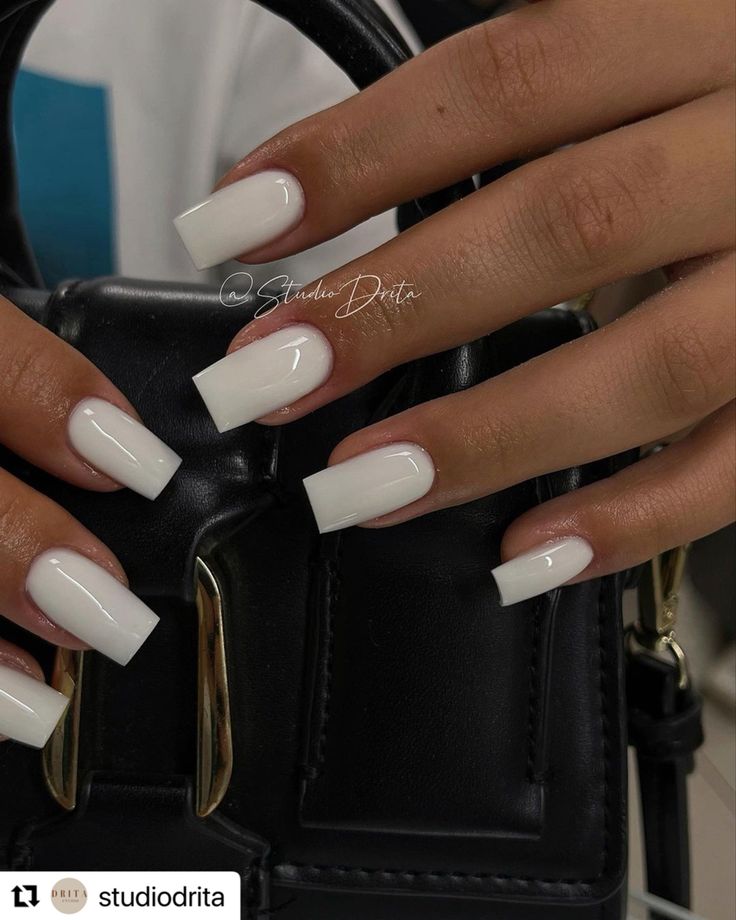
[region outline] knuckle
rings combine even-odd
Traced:
[[[29,343],[9,343],[0,355],[0,364],[3,368],[4,384],[3,382],[4,400],[12,402],[35,402],[39,393],[47,382],[53,370],[42,350]]]
[[[368,189],[375,185],[376,164],[381,164],[392,158],[391,139],[375,129],[375,122],[350,113],[349,100],[340,107],[315,115],[296,131],[290,142],[290,156],[304,167],[330,195],[339,193],[346,188],[358,187]]]
[[[458,438],[458,442],[463,455],[470,458],[484,458],[483,465],[493,470],[493,481],[503,487],[519,481],[520,475],[520,459],[523,455],[525,437],[526,433],[522,425],[498,416],[471,417],[460,420],[458,429],[458,417],[454,415],[450,421]]]
[[[355,303],[374,333],[379,336],[394,335],[414,322],[416,314],[412,299],[399,303],[396,293],[400,282],[394,283],[389,277],[385,276],[363,276],[355,287],[350,286],[350,299]]]
[[[574,30],[568,29],[562,18],[554,25],[550,22],[539,24],[526,23],[521,27],[516,19],[508,20],[502,17],[482,24],[459,34],[454,40],[458,46],[451,45],[450,65],[455,68],[459,63],[464,89],[485,116],[501,117],[512,124],[523,123],[531,111],[536,111],[563,78],[569,61],[580,61],[579,39]]]
[[[722,400],[723,364],[712,352],[711,344],[703,337],[696,323],[679,322],[658,330],[645,350],[650,385],[655,401],[668,416],[675,420],[689,420],[705,415]]]
[[[0,493],[0,545],[11,546],[17,542],[19,532],[22,528],[26,510],[20,496],[12,494],[5,496]]]
[[[636,491],[636,500],[632,502],[632,494],[619,494],[613,502],[610,511],[615,520],[630,534],[633,540],[646,545],[642,555],[649,555],[673,545],[672,534],[678,523],[687,513],[687,506],[681,491],[668,481],[658,482],[651,480]]]
[[[462,34],[463,46],[459,59],[462,63],[463,75],[472,99],[486,115],[491,109],[496,117],[500,111],[506,120],[516,124],[538,105],[548,86],[547,74],[549,67],[549,58],[545,42],[537,33],[530,31],[516,31],[488,23]]]
[[[551,162],[538,180],[526,194],[525,208],[528,221],[532,223],[534,236],[549,253],[554,263],[586,268],[616,263],[635,245],[645,225],[645,208],[657,179],[663,172],[661,153],[648,151],[634,153],[615,164],[604,160],[589,163],[574,155],[567,156],[562,164]]]
[[[537,106],[548,86],[549,57],[545,42],[539,34],[531,30],[515,31],[493,23],[488,23],[466,33],[464,63],[466,80],[474,99],[486,113],[490,107],[496,115],[500,111],[504,118],[516,123]]]

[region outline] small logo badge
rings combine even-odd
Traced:
[[[87,893],[85,887],[79,880],[72,878],[64,878],[57,882],[53,887],[51,891],[51,900],[54,907],[60,912],[64,914],[73,914],[78,912],[83,909],[87,902]]]

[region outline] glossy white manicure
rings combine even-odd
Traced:
[[[593,549],[586,540],[573,536],[537,547],[493,569],[492,574],[498,586],[502,606],[508,606],[536,596],[560,586],[585,570],[593,559]]]
[[[74,449],[98,471],[150,499],[155,499],[173,477],[181,462],[180,457],[142,424],[112,404],[99,398],[89,398],[77,404],[70,417],[68,427],[69,439]]]
[[[32,676],[10,667],[0,664],[0,735],[39,748],[43,747],[62,716],[69,702],[68,698]]]
[[[158,617],[141,601],[109,572],[86,557],[72,550],[59,548],[46,551],[33,561],[26,580],[26,588],[32,600],[48,618],[81,640],[120,664],[127,664],[147,638],[158,622]]]
[[[174,219],[174,224],[196,267],[201,270],[256,249],[276,239],[299,222],[304,214],[305,200],[301,185],[292,174],[279,170],[268,170],[235,182],[213,193],[207,198]]]
[[[318,387],[330,376],[333,359],[332,350],[326,338],[316,328],[306,325],[293,325],[281,329],[230,354],[198,374],[193,379],[219,431],[224,432],[240,426],[289,405]]]
[[[401,441],[354,457],[316,473],[303,481],[320,533],[326,533],[374,519],[416,501],[429,492],[435,477],[435,468],[430,455],[418,445]]]

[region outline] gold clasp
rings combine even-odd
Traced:
[[[232,772],[233,756],[225,649],[222,598],[216,579],[202,558],[195,559],[195,593],[198,618],[198,683],[196,812],[200,818],[209,815],[218,807],[227,790]],[[43,775],[51,797],[65,810],[74,810],[77,802],[79,745],[81,725],[81,699],[84,652],[58,648],[56,655],[51,685],[71,700],[64,717],[54,731],[42,752]]]
[[[77,778],[80,729],[82,685],[85,653],[81,651],[59,648],[56,653],[51,682],[51,686],[69,698],[70,702],[62,719],[52,734],[42,752],[42,770],[48,790],[60,806],[66,810],[72,810],[76,807],[78,782]]]
[[[646,652],[659,656],[665,655],[674,659],[679,672],[678,688],[684,689],[689,685],[690,679],[686,656],[676,637],[675,631],[678,613],[679,595],[689,548],[688,544],[667,551],[654,558],[647,566],[640,583],[638,593],[639,617],[629,634],[629,641],[637,643],[633,651]]]
[[[233,755],[227,670],[226,664],[222,599],[216,578],[202,559],[198,557],[195,562],[196,605],[198,612],[198,689],[197,774],[196,811],[200,818],[210,814],[218,807],[227,790],[232,773]]]

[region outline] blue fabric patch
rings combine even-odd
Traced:
[[[22,69],[16,80],[13,104],[13,121],[18,167],[20,202],[25,225],[45,283],[50,287],[69,277],[89,277],[114,273],[114,214],[110,142],[108,91],[105,87],[77,84]]]

